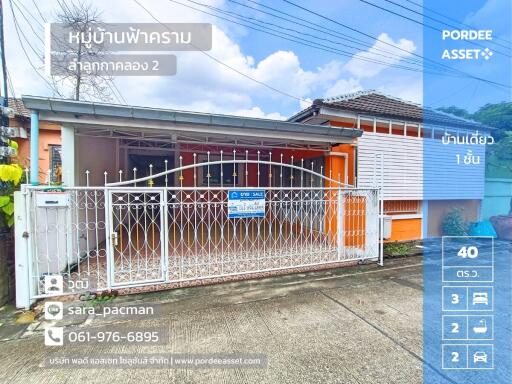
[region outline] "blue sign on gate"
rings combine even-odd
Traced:
[[[228,192],[228,218],[242,218],[261,217],[265,217],[265,190],[232,190]]]

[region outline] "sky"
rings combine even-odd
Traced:
[[[463,29],[490,30],[492,34],[492,41],[481,40],[469,42],[447,39],[443,41],[440,37],[440,32],[430,28],[423,28],[423,53],[424,57],[475,77],[506,85],[506,87],[462,76],[441,76],[425,70],[423,76],[423,104],[435,107],[453,105],[471,112],[488,103],[495,103],[503,101],[511,102],[512,66],[511,55],[512,45],[512,2],[508,0],[477,0],[448,2],[440,0],[427,0],[425,4],[444,15],[453,19],[460,20],[464,23]],[[476,49],[491,49],[494,55],[488,60],[441,60],[441,53],[446,49],[461,49],[459,48]],[[454,23],[449,19],[450,24]]]
[[[213,24],[213,49],[207,53],[236,70],[229,69],[200,52],[176,52],[178,64],[177,75],[166,77],[117,77],[114,82],[128,104],[204,112],[284,119],[308,106],[311,100],[371,89],[413,102],[422,103],[424,96],[422,65],[416,62],[423,53],[423,26],[371,6],[360,0],[330,0],[310,1],[292,0],[297,4],[333,19],[330,21],[297,8],[282,0],[138,0],[161,22],[207,22]],[[44,76],[42,57],[43,51],[43,23],[54,21],[64,0],[7,0],[5,4],[6,61],[16,96],[29,95],[55,96],[54,91],[37,75],[36,69]],[[438,87],[443,92],[438,100],[429,96],[429,101],[443,105],[456,104],[471,111],[488,102],[510,101],[510,94],[473,79],[458,79],[453,84],[441,76],[428,80],[451,88],[450,93]],[[156,22],[134,0],[90,0],[92,4],[101,11],[103,22]],[[464,15],[464,22],[477,26],[503,19],[502,6],[507,0],[472,0],[459,2],[467,7],[458,16]],[[298,36],[304,44],[286,40],[200,12],[216,13],[211,7],[238,14],[282,32]],[[275,18],[261,12],[274,12],[264,6],[288,13],[296,22],[290,22]],[[22,32],[30,42],[33,48],[21,37],[23,44],[19,41],[13,22],[12,7]],[[384,0],[370,0],[375,4],[397,11],[406,12]],[[504,74],[488,67],[486,76],[499,79]],[[424,0],[435,8],[446,2],[435,0]],[[416,1],[406,3],[409,8],[422,12]],[[507,24],[501,27],[501,33],[509,33],[510,17]],[[286,94],[279,93],[260,84],[266,84]],[[409,12],[409,16],[422,20],[417,14]],[[67,97],[71,90],[63,90]],[[341,40],[346,35],[351,41]],[[321,50],[329,46],[329,51]]]

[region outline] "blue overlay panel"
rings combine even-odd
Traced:
[[[429,112],[424,113],[423,163],[424,171],[424,229],[435,225],[442,230],[443,237],[425,240],[423,279],[424,283],[423,326],[424,351],[423,382],[427,384],[441,383],[508,384],[512,379],[512,297],[511,293],[512,259],[512,243],[505,224],[496,225],[496,215],[507,215],[512,196],[511,181],[499,179],[509,193],[496,196],[495,180],[488,175],[491,155],[495,156],[505,129],[497,116],[479,124],[467,120],[478,120],[479,113],[485,105],[511,101],[512,67],[512,2],[508,0],[479,0],[465,1],[423,0],[423,104]],[[428,200],[446,200],[444,218],[428,217]],[[435,118],[438,108],[457,114],[459,119],[457,124],[442,122]],[[476,205],[483,212],[467,213],[467,207]],[[469,214],[471,222],[484,219],[489,221],[475,223],[471,226],[465,221]],[[466,211],[455,209],[448,222],[446,214],[458,207],[465,207]],[[469,234],[492,234],[489,236],[469,236]],[[495,168],[501,166],[494,156]]]

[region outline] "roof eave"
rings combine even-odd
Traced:
[[[362,131],[355,129],[340,129],[327,126],[304,124],[294,122],[224,115],[211,114],[150,108],[78,101],[48,98],[33,96],[23,96],[23,101],[28,109],[46,112],[47,115],[56,114],[64,114],[79,122],[81,116],[86,116],[133,119],[167,122],[178,125],[188,124],[215,127],[221,127],[236,128],[244,130],[259,130],[263,133],[277,132],[289,134],[299,133],[317,138],[323,137],[326,142],[333,143],[362,136]]]
[[[308,118],[309,117],[313,116],[319,109],[320,108],[316,105],[311,105],[305,109],[300,111],[289,118],[285,121],[292,122],[301,122]]]
[[[372,112],[359,109],[355,108],[341,108],[335,105],[330,104],[326,103],[322,103],[321,106],[328,108],[337,110],[343,112],[348,112],[357,114],[362,115],[376,117],[386,119],[391,119],[399,121],[404,121],[423,124],[428,124],[440,126],[457,127],[462,127],[474,129],[481,129],[488,130],[492,131],[498,129],[497,128],[485,125],[477,122],[465,121],[461,120],[460,123],[449,123],[445,121],[440,120],[424,119],[417,119],[405,116],[381,113]]]

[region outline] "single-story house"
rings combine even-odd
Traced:
[[[361,129],[365,132],[354,145],[352,171],[355,176],[355,185],[360,187],[374,185],[376,179],[382,187],[384,203],[384,213],[392,218],[392,227],[388,241],[417,239],[441,236],[441,225],[444,215],[454,207],[461,207],[467,221],[479,221],[481,202],[484,196],[485,172],[485,146],[462,143],[469,137],[481,139],[491,134],[493,129],[480,123],[456,117],[374,91],[362,91],[337,97],[315,100],[312,105],[291,117],[288,121],[324,126]],[[469,152],[474,156],[478,156],[478,164],[464,164],[463,159]],[[443,142],[447,137],[457,140],[456,144]]]
[[[29,184],[15,196],[16,217],[17,303],[26,307],[31,300],[52,294],[45,285],[47,277],[61,276],[64,282],[64,293],[74,293],[78,286],[86,290],[125,289],[155,289],[331,267],[366,260],[383,261],[379,235],[382,230],[379,215],[381,201],[379,188],[375,185],[356,187],[356,149],[363,130],[357,127],[344,127],[152,108],[66,100],[43,97],[23,96],[23,103],[30,112],[31,138],[37,137],[41,121],[60,127],[63,185],[41,184],[37,169],[32,167]],[[31,158],[40,158],[41,146],[31,145]]]

